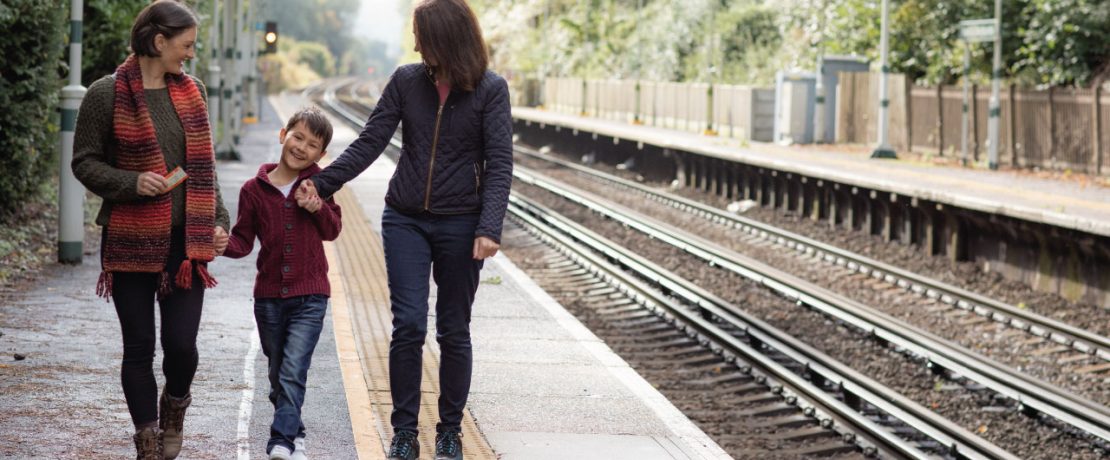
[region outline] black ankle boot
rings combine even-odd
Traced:
[[[388,455],[389,460],[416,460],[419,456],[419,443],[417,439],[417,434],[409,431],[400,431],[395,434],[390,447]]]
[[[436,449],[435,460],[463,460],[463,455],[461,443],[461,439],[462,435],[460,431],[456,430],[445,430],[437,434],[435,443]]]

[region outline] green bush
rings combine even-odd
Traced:
[[[0,179],[0,221],[43,184],[48,182],[56,164],[58,95],[62,81],[59,75],[62,53],[65,47],[64,40],[66,9],[58,7],[57,3],[38,0],[4,0],[0,6],[0,53],[0,108],[0,165],[4,166]]]
[[[128,56],[131,27],[136,16],[151,1],[147,0],[102,0],[90,1],[86,0],[83,19],[82,84],[87,87],[93,82],[112,73]]]

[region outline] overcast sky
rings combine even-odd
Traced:
[[[355,27],[355,34],[389,43],[392,52],[399,54],[400,41],[404,20],[398,10],[398,0],[362,0],[362,5],[359,14],[358,21]]]

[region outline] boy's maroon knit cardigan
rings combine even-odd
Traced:
[[[225,256],[233,258],[241,258],[251,253],[255,238],[259,239],[261,247],[257,260],[257,274],[254,292],[254,298],[285,298],[315,294],[330,296],[330,284],[327,277],[328,264],[323,247],[323,241],[333,241],[341,231],[341,207],[330,197],[315,214],[298,206],[293,193],[287,197],[270,182],[268,175],[277,165],[269,162],[260,167],[257,176],[247,181],[240,191],[237,220],[232,230]],[[302,180],[311,176],[321,169],[313,164],[301,172],[293,186],[294,192]]]

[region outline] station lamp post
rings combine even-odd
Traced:
[[[220,0],[213,0],[213,6],[211,22],[209,31],[210,41],[208,45],[212,50],[208,68],[207,95],[211,134],[214,142],[217,136],[217,129],[220,119],[220,108],[221,98],[220,94],[221,82],[220,77],[221,69],[219,63],[220,49],[219,34],[220,22]]]
[[[81,263],[83,254],[84,224],[84,205],[85,189],[75,177],[71,168],[73,156],[75,128],[78,110],[87,90],[81,83],[82,42],[83,26],[83,0],[71,0],[69,72],[68,85],[61,90],[61,112],[60,159],[59,170],[60,174],[58,199],[59,205],[58,260],[61,263]]]
[[[1001,0],[995,0],[995,14],[994,41],[992,73],[992,90],[989,105],[988,132],[989,140],[989,168],[997,171],[1000,138],[999,133],[1000,105],[1000,83],[1002,71],[1001,54],[1001,16],[1002,4]]]
[[[880,103],[878,121],[878,145],[872,153],[870,158],[897,158],[895,151],[889,145],[888,139],[889,111],[889,101],[888,80],[890,70],[888,57],[889,47],[889,0],[881,0],[881,36],[880,40],[881,68],[879,91]]]

